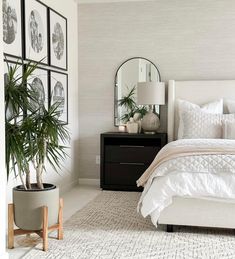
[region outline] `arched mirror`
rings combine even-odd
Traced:
[[[136,105],[137,99],[137,82],[157,82],[161,81],[161,79],[159,71],[155,64],[154,64],[149,60],[145,58],[139,57],[135,57],[125,61],[125,62],[121,64],[116,73],[115,80],[114,111],[114,122],[116,127],[122,124],[126,123],[130,116],[136,112],[140,112],[145,113],[145,107]]]

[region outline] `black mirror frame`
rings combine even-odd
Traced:
[[[120,125],[117,122],[117,117],[118,119],[117,112],[117,108],[115,107],[118,107],[117,101],[118,103],[117,96],[117,75],[120,69],[123,65],[129,61],[133,60],[134,59],[143,59],[151,63],[156,69],[158,73],[159,81],[160,83],[161,81],[161,77],[160,72],[158,68],[152,61],[148,59],[143,57],[140,57],[136,56],[138,57],[133,57],[128,59],[121,63],[116,71],[115,75],[114,86],[114,126],[117,127]]]

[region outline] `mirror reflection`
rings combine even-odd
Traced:
[[[116,73],[115,82],[115,101],[114,99],[115,107],[115,111],[114,115],[115,127],[126,123],[130,118],[134,116],[135,113],[139,113],[143,115],[147,112],[147,107],[138,105],[136,104],[137,100],[137,82],[157,82],[161,80],[159,71],[156,66],[149,60],[144,58],[137,57],[129,59],[122,64],[118,69]]]

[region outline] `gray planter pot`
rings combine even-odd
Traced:
[[[51,184],[44,184],[44,190],[28,190],[26,191],[22,189],[22,186],[18,186],[13,189],[14,218],[16,226],[24,230],[42,230],[42,207],[47,205],[48,209],[48,225],[51,226],[58,223],[59,199],[59,188]]]

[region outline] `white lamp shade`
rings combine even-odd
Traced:
[[[164,105],[165,103],[165,83],[163,82],[139,82],[137,85],[137,103],[140,105],[155,105],[153,104]]]

